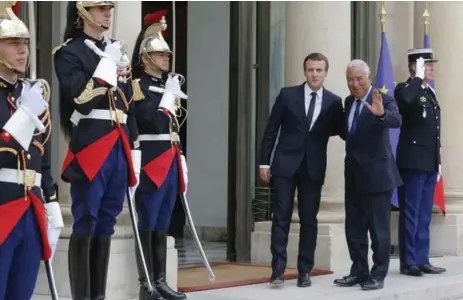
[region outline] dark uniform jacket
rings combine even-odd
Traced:
[[[182,155],[180,143],[178,136],[179,130],[179,125],[175,116],[166,109],[159,109],[159,105],[163,94],[149,90],[150,86],[164,88],[165,81],[144,73],[140,77],[140,86],[145,98],[135,102],[136,117],[140,140],[140,148],[142,152],[142,160],[140,178],[140,184],[136,191],[147,193],[156,191],[161,186],[165,179],[175,156],[179,159],[179,177],[183,176],[181,170],[180,155]],[[170,135],[170,140],[144,141],[144,136],[149,136]],[[182,189],[183,179],[179,181]]]
[[[432,172],[437,172],[440,161],[440,125],[441,111],[436,96],[432,90],[422,88],[423,80],[416,77],[414,78],[409,78],[406,83],[399,83],[395,90],[395,95],[403,121],[400,134],[396,157],[397,164],[400,169],[411,169]]]
[[[44,260],[51,254],[48,242],[44,203],[57,201],[56,192],[56,186],[51,175],[50,164],[50,144],[49,139],[51,131],[51,122],[49,118],[49,112],[44,114],[42,121],[47,127],[47,132],[43,134],[37,131],[27,152],[4,130],[0,136],[0,171],[8,169],[17,171],[18,177],[25,177],[24,183],[0,181],[0,245],[4,242],[31,204],[34,208],[38,225],[41,232],[44,249]],[[16,110],[16,100],[20,97],[24,84],[23,80],[18,80],[16,83],[12,84],[0,78],[0,129],[4,126]],[[40,186],[35,185],[36,179],[41,173],[41,181]]]
[[[75,110],[83,115],[88,115],[94,110],[107,110],[109,116],[109,110],[116,111],[117,119],[127,118],[127,122],[119,125],[117,121],[92,119],[81,119],[77,126],[73,126],[68,153],[63,163],[62,172],[62,179],[67,182],[78,180],[93,180],[111,151],[116,142],[121,138],[127,157],[130,171],[130,186],[134,185],[136,181],[133,172],[130,150],[138,148],[136,121],[133,115],[134,82],[130,80],[119,81],[117,90],[113,91],[109,84],[100,79],[91,78],[101,58],[85,45],[84,40],[88,39],[92,41],[104,52],[105,43],[85,35],[68,41],[54,50],[55,69],[60,85],[60,105],[68,107],[71,112]],[[70,116],[60,116],[66,118]]]

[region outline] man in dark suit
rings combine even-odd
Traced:
[[[286,251],[294,201],[295,187],[298,191],[298,208],[301,227],[300,234],[298,265],[299,276],[297,286],[302,287],[307,287],[311,285],[310,274],[314,264],[314,255],[317,237],[317,216],[320,203],[321,191],[325,176],[328,141],[330,137],[338,134],[343,111],[341,98],[324,88],[323,84],[329,67],[328,59],[321,53],[312,53],[305,58],[303,65],[306,78],[306,82],[297,86],[282,88],[271,111],[261,144],[259,166],[260,164],[260,179],[268,183],[271,177],[276,193],[276,198],[273,208],[273,217],[271,243],[272,263],[272,270],[271,283],[277,285],[284,283],[284,273],[287,263],[287,255]],[[270,168],[271,153],[274,148],[279,130],[280,133],[273,160]]]
[[[389,138],[389,128],[400,128],[402,119],[394,98],[372,88],[370,68],[363,60],[353,60],[348,64],[346,74],[348,86],[351,93],[345,100],[345,110],[342,136],[346,141],[345,172],[345,209],[346,217],[345,224],[346,238],[351,259],[353,263],[349,275],[335,280],[335,284],[342,286],[352,286],[360,284],[363,290],[374,290],[383,288],[385,278],[388,272],[390,256],[390,203],[392,195],[394,189],[402,184],[392,151]],[[370,272],[368,265],[368,231],[371,238],[374,264]]]
[[[431,221],[435,190],[440,162],[440,107],[434,90],[428,84],[433,78],[435,59],[431,48],[411,49],[408,54],[410,77],[407,82],[398,84],[395,90],[396,97],[400,112],[403,117],[403,121],[397,151],[397,162],[404,184],[398,191],[400,212],[399,221],[400,273],[409,276],[421,276],[425,274],[439,274],[445,272],[444,268],[435,267],[430,264],[429,257],[430,237],[429,228]]]

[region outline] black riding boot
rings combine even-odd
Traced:
[[[147,269],[148,273],[151,278],[146,279],[145,273],[144,273],[140,256],[138,251],[135,251],[136,255],[137,269],[138,269],[140,286],[139,296],[139,300],[164,300],[161,296],[157,291],[154,284],[153,279],[152,261],[151,254],[151,232],[148,230],[138,230],[139,235]],[[153,288],[153,293],[149,294],[147,287],[147,282],[149,279],[151,283]]]
[[[186,295],[183,293],[174,291],[167,285],[166,278],[166,270],[167,248],[167,231],[156,231],[152,233],[152,242],[153,264],[154,276],[156,287],[161,296],[168,300],[181,299],[186,299]]]
[[[91,300],[104,300],[106,297],[106,288],[108,269],[109,260],[110,256],[111,236],[94,236],[91,243],[90,258],[90,287]]]
[[[71,235],[69,243],[68,258],[69,277],[72,297],[73,300],[90,300],[90,278],[89,257],[91,236],[77,236]]]

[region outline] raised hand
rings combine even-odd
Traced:
[[[379,116],[383,116],[385,112],[384,111],[383,100],[381,94],[377,91],[379,90],[374,89],[372,92],[372,104],[367,103],[369,102],[364,102],[364,104],[374,115]]]
[[[422,79],[424,79],[425,74],[425,70],[424,59],[421,57],[416,60],[415,76],[418,77]]]

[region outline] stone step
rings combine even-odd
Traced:
[[[432,260],[435,265],[447,268],[447,272],[440,275],[428,275],[418,278],[400,275],[398,269],[398,260],[392,260],[388,277],[382,290],[369,292],[361,291],[359,287],[347,288],[334,287],[333,279],[346,275],[347,271],[325,276],[319,276],[312,278],[313,284],[311,288],[297,288],[295,280],[287,281],[282,289],[271,289],[268,284],[261,284],[191,293],[188,294],[188,299],[193,300],[279,300],[283,299],[300,300],[314,299],[333,300],[405,300],[463,300],[463,272],[463,257],[443,257]],[[49,297],[36,295],[31,300],[49,300]],[[69,298],[60,298],[60,300],[72,300]],[[110,299],[114,300],[133,300],[131,299]]]
[[[308,288],[297,288],[295,280],[286,282],[282,289],[271,289],[268,284],[260,284],[217,290],[212,290],[194,293],[190,294],[189,299],[218,300],[279,300],[283,299],[300,300],[314,299],[333,300],[337,300],[341,299],[348,300],[408,300],[412,299],[427,300],[444,300],[463,299],[463,274],[461,271],[463,268],[463,257],[444,257],[431,260],[433,264],[447,268],[447,272],[439,275],[428,275],[418,278],[400,275],[398,269],[398,259],[391,260],[390,271],[383,290],[366,292],[357,287],[349,288],[341,288],[333,285],[333,279],[347,275],[347,271],[341,272],[331,275],[314,277],[312,287]]]

